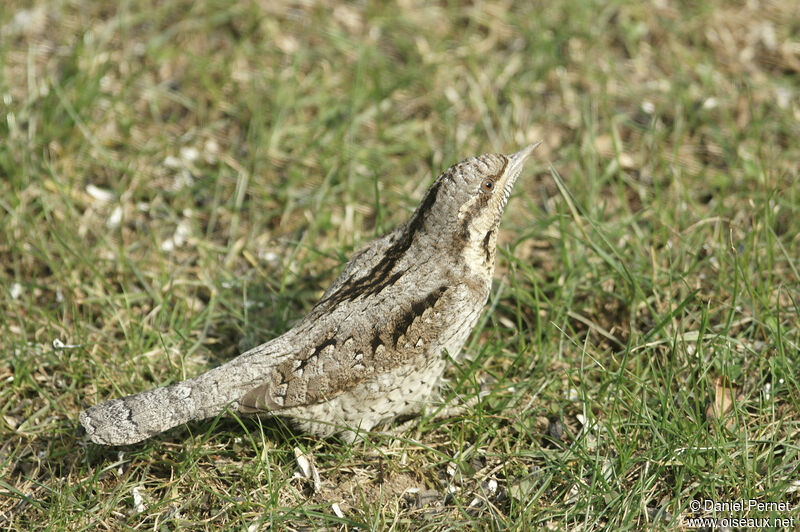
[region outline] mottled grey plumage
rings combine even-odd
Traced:
[[[494,267],[497,232],[500,220],[523,163],[537,145],[532,145],[512,155],[486,154],[457,163],[437,178],[408,222],[369,244],[354,256],[309,314],[289,331],[200,376],[173,385],[102,403],[81,413],[80,421],[92,442],[108,445],[132,444],[188,421],[212,417],[226,411],[284,416],[299,429],[322,436],[337,434],[348,440],[378,424],[401,415],[419,412],[439,381],[445,367],[444,351],[456,358],[488,298]]]

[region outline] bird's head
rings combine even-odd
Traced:
[[[459,248],[468,265],[493,269],[498,227],[512,190],[526,159],[540,142],[509,155],[497,154],[485,154],[467,159],[454,165],[441,174],[431,187],[409,223],[416,224],[430,237]]]

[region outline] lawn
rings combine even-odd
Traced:
[[[0,472],[0,529],[314,530],[693,529],[693,518],[771,519],[771,527],[800,528],[800,6],[793,0],[488,2],[294,2],[9,0],[0,5]],[[356,249],[407,219],[437,174],[456,161],[484,152],[509,153],[540,139],[544,141],[520,177],[501,226],[495,282],[486,309],[435,402],[403,430],[387,425],[354,444],[308,437],[270,419],[224,417],[185,425],[136,445],[114,449],[87,443],[78,433],[78,413],[92,404],[192,377],[286,331],[308,311]],[[467,405],[453,417],[436,416],[444,406]]]

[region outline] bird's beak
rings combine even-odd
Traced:
[[[509,160],[509,173],[513,175],[515,173],[521,170],[523,163],[528,157],[543,141],[539,141],[532,144],[513,154],[506,156]]]

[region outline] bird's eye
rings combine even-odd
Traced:
[[[491,179],[487,179],[483,181],[482,185],[482,189],[485,191],[489,192],[493,191],[494,187],[494,181]]]

